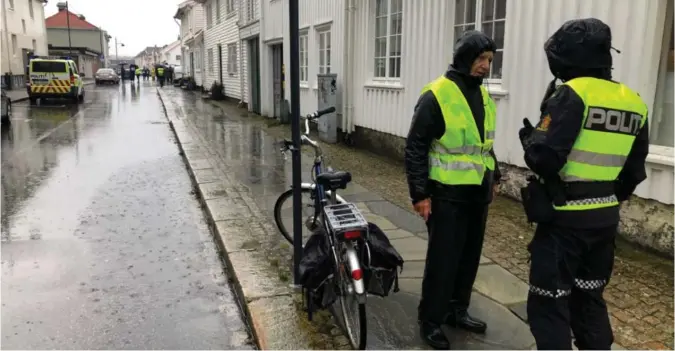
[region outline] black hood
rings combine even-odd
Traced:
[[[587,18],[567,21],[547,40],[544,46],[550,69],[554,76],[564,81],[583,76],[593,77],[605,79],[611,79],[612,58],[611,53],[611,30],[609,26],[596,18]]]
[[[471,30],[463,33],[456,41],[454,47],[453,61],[450,67],[450,71],[456,71],[466,78],[473,80],[478,84],[482,83],[482,77],[473,77],[469,75],[474,61],[484,52],[489,51],[496,51],[497,48],[495,43],[489,36],[479,31]]]

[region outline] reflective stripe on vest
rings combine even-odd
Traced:
[[[585,107],[582,127],[564,166],[559,173],[562,180],[566,182],[596,182],[600,181],[613,182],[618,176],[623,167],[637,135],[647,119],[647,107],[639,95],[623,84],[595,78],[584,77],[571,80],[564,84],[574,90],[584,103]],[[563,206],[556,206],[556,210],[589,210],[617,206],[619,202],[614,194],[603,198],[593,198],[569,201]]]
[[[496,106],[485,88],[481,88],[485,108],[484,137],[485,142],[482,142],[470,107],[464,96],[455,83],[443,76],[442,76],[422,88],[422,94],[428,91],[433,91],[441,109],[445,123],[445,134],[438,140],[434,140],[429,153],[430,173],[429,178],[443,184],[454,185],[481,185],[486,169],[495,170],[495,162],[490,153],[494,142]]]
[[[157,73],[159,76],[163,76],[164,72],[164,69],[163,68],[159,68],[157,69]]]

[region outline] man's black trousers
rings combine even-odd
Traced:
[[[539,224],[533,239],[528,248],[531,254],[530,283],[527,306],[528,317],[530,328],[539,349],[554,350],[571,349],[571,329],[575,337],[575,344],[580,349],[610,349],[613,342],[613,336],[606,305],[602,295],[605,287],[609,281],[613,268],[615,241],[617,226],[593,229],[572,229],[549,224],[545,225]]]
[[[427,223],[429,237],[422,289],[422,296],[418,309],[418,320],[439,324],[443,324],[448,316],[459,311],[465,311],[469,305],[473,284],[475,280],[481,255],[488,209],[487,203],[459,203],[433,199],[431,209],[432,213]]]

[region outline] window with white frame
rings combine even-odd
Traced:
[[[318,39],[319,63],[319,74],[327,74],[331,73],[331,33],[330,28],[326,30],[322,30],[317,33]]]
[[[229,14],[235,11],[235,1],[233,0],[226,0],[226,9],[228,14]]]
[[[211,73],[214,71],[214,66],[213,68],[214,63],[213,50],[212,48],[207,50],[207,58],[208,72]]]
[[[491,67],[489,78],[498,80],[502,78],[502,72],[505,30],[506,12],[506,4],[507,0],[456,0],[455,5],[455,22],[454,35],[455,41],[464,32],[468,30],[478,30],[484,32],[494,40],[497,47]]]
[[[195,52],[195,69],[197,70],[201,70],[202,66],[202,58],[201,51],[200,49],[196,49]]]
[[[24,19],[22,19],[21,22],[22,26],[22,30],[23,34],[26,34],[26,23]]]
[[[256,6],[255,0],[245,0],[247,9],[246,11],[247,13],[247,19],[248,21],[252,21],[256,19]]]
[[[12,49],[12,54],[15,55],[17,54],[18,50],[18,45],[17,36],[14,34],[11,35]]]
[[[13,10],[14,8],[14,0],[9,0],[9,9]]]
[[[216,0],[215,2],[216,12],[215,14],[216,18],[216,23],[219,24],[221,23],[221,5],[220,7],[221,2],[220,0]]]
[[[227,46],[228,54],[227,61],[228,59],[227,67],[228,73],[231,77],[237,74],[238,68],[237,64],[238,60],[237,51],[237,43],[232,43]]]
[[[206,21],[207,28],[211,28],[212,26],[212,6],[209,2],[209,4],[207,4],[205,9]]]
[[[34,19],[34,13],[33,2],[34,1],[30,0],[28,1],[29,13],[31,19]]]
[[[401,67],[402,13],[402,0],[376,0],[375,8],[374,71],[374,78],[391,78],[398,79],[401,75]]]
[[[34,54],[37,50],[37,48],[36,39],[32,39],[32,50]]]
[[[308,33],[304,32],[306,33],[301,34],[299,38],[299,56],[300,78],[300,82],[308,82]]]

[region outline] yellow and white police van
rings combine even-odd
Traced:
[[[85,92],[83,80],[81,76],[78,72],[76,63],[68,57],[48,57],[32,56],[29,62],[28,71],[29,81],[26,88],[29,98],[31,104],[35,104],[37,99],[50,98],[63,98],[68,99],[75,103],[80,103],[84,101]]]

